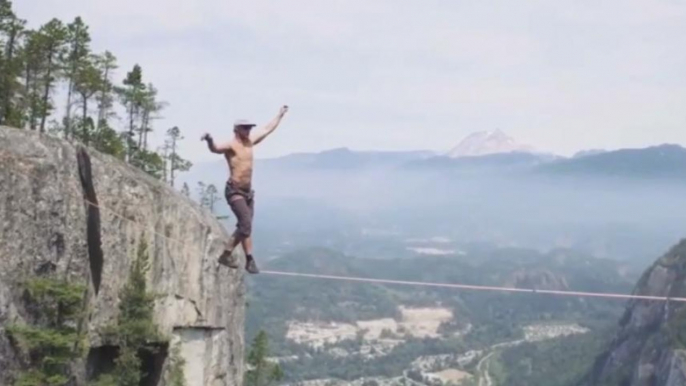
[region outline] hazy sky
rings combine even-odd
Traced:
[[[119,81],[135,62],[143,67],[145,78],[159,87],[161,98],[171,104],[156,125],[158,133],[175,124],[186,134],[182,150],[197,162],[209,157],[198,138],[206,129],[217,138],[231,135],[231,121],[242,116],[266,123],[284,103],[292,107],[278,132],[260,146],[259,157],[345,146],[355,149],[418,149],[447,150],[473,131],[499,129],[540,149],[566,154],[585,148],[637,147],[666,142],[686,144],[686,2],[651,0],[461,1],[353,0],[13,0],[16,11],[34,27],[54,16],[67,21],[80,14],[90,26],[95,50],[111,50],[120,60]]]

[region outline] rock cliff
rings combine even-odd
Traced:
[[[189,386],[202,385],[225,386],[242,384],[244,365],[244,286],[242,273],[218,265],[216,260],[228,235],[212,215],[162,183],[113,158],[62,140],[32,132],[0,127],[0,385],[7,385],[18,364],[4,328],[23,319],[21,292],[16,287],[17,279],[49,270],[65,277],[89,284],[87,299],[89,314],[87,327],[90,352],[84,363],[83,379],[109,354],[100,337],[101,328],[116,319],[119,292],[125,282],[140,239],[147,239],[150,254],[149,287],[159,295],[155,308],[155,319],[164,333],[180,344],[181,354],[186,361],[185,376]],[[163,375],[154,385],[166,385]],[[83,198],[99,206],[87,205]]]
[[[610,346],[596,361],[594,368],[584,381],[583,385],[604,386],[686,386],[686,303],[670,301],[631,300],[627,306],[626,312],[621,320],[616,334]],[[686,297],[686,239],[674,247],[645,272],[634,290],[634,294],[666,297]]]

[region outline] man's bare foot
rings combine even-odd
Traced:
[[[257,266],[253,257],[251,256],[247,256],[246,259],[246,271],[252,274],[258,274],[259,270]]]
[[[218,260],[219,264],[225,265],[226,266],[230,268],[236,269],[240,267],[239,266],[236,258],[233,256],[232,251],[226,250],[225,250],[219,258]]]

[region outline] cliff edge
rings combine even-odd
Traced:
[[[5,329],[10,324],[24,321],[22,294],[16,284],[18,279],[48,271],[72,280],[81,280],[88,285],[86,300],[88,312],[87,330],[88,355],[84,362],[83,378],[87,378],[111,352],[104,345],[100,330],[117,318],[119,294],[126,281],[141,237],[147,241],[150,263],[147,279],[149,288],[157,295],[153,317],[163,332],[179,344],[181,356],[185,359],[185,378],[188,386],[217,386],[242,385],[244,366],[244,286],[242,273],[216,264],[228,234],[212,215],[165,184],[114,158],[66,141],[29,131],[0,127],[0,370],[0,385],[7,385],[19,364]],[[152,383],[157,386],[168,384],[163,375]],[[155,358],[163,370],[167,357]],[[84,199],[98,204],[89,206]]]

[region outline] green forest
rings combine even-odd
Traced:
[[[612,335],[612,330],[600,329],[600,330],[578,336],[564,337],[549,341],[533,343],[525,343],[519,346],[503,351],[497,358],[502,370],[498,376],[499,384],[511,386],[543,385],[554,386],[570,386],[575,385],[580,381],[580,377],[588,372],[598,354],[606,347]]]
[[[178,144],[183,138],[180,128],[175,126],[166,130],[166,139],[162,146],[154,147],[149,138],[154,129],[154,123],[169,105],[161,99],[156,85],[146,81],[143,68],[137,64],[126,71],[126,76],[117,78],[117,57],[110,51],[97,52],[92,49],[90,28],[80,16],[68,22],[54,18],[34,29],[27,28],[28,23],[13,11],[12,3],[7,0],[0,0],[0,125],[52,134],[73,142],[78,142],[120,159],[173,186],[178,173],[189,170],[192,164],[178,153]]]
[[[34,29],[27,28],[28,23],[13,11],[12,1],[0,0],[0,125],[40,132],[85,145],[124,161],[157,179],[176,187],[179,173],[189,171],[193,164],[180,154],[179,145],[184,138],[181,128],[174,126],[165,129],[163,145],[157,147],[151,139],[155,123],[171,105],[162,99],[156,86],[146,79],[143,67],[137,63],[131,69],[119,69],[116,54],[109,51],[97,52],[92,48],[90,28],[82,18],[77,16],[70,23],[54,18]],[[193,192],[186,182],[177,187],[184,196],[196,198],[200,205],[214,213],[220,196],[217,187],[199,180]],[[118,70],[125,72],[125,76],[118,76]]]

